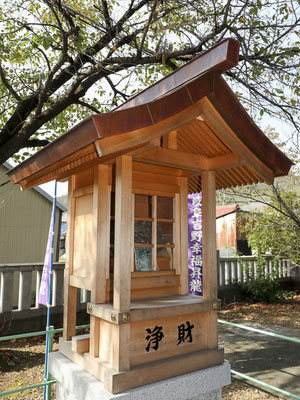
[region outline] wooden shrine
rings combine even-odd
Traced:
[[[93,116],[83,121],[35,155],[9,172],[11,180],[26,189],[54,179],[69,181],[67,236],[67,259],[65,271],[64,331],[60,346],[61,353],[103,382],[108,391],[115,393],[156,381],[223,363],[223,350],[218,347],[217,324],[217,281],[215,215],[215,190],[235,186],[260,182],[273,182],[274,177],[287,174],[293,163],[271,143],[250,118],[220,74],[238,64],[239,46],[235,40],[229,39],[217,45],[134,97],[112,112]],[[203,279],[203,298],[188,295],[187,194],[202,191]],[[92,298],[86,309],[90,317],[90,335],[75,336],[77,288],[89,290]]]

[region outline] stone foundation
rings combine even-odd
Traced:
[[[56,400],[112,400],[116,399],[129,400],[188,400],[221,400],[221,388],[231,383],[230,364],[226,363],[187,374],[168,379],[116,394],[112,394],[104,389],[104,384],[88,373],[64,356],[59,352],[50,353],[49,362],[49,371],[57,381],[56,388]]]

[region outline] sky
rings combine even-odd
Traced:
[[[57,185],[57,197],[63,196],[64,195],[68,193],[68,182],[58,182]],[[53,197],[54,195],[54,181],[51,181],[51,182],[44,184],[40,185],[40,187],[50,195]]]

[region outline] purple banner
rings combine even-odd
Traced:
[[[49,297],[49,282],[50,278],[51,258],[52,247],[53,223],[54,213],[52,210],[52,215],[51,219],[49,232],[46,251],[45,256],[43,270],[42,275],[39,292],[39,304],[47,305]]]
[[[197,193],[188,195],[188,238],[189,248],[188,257],[189,279],[189,293],[193,295],[202,296],[203,292],[202,283],[202,200],[201,193]]]

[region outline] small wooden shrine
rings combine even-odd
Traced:
[[[222,42],[131,99],[112,112],[93,116],[85,120],[9,173],[11,180],[26,189],[54,179],[69,181],[67,236],[67,259],[65,271],[64,331],[60,346],[61,353],[103,382],[107,390],[114,393],[156,381],[223,363],[223,349],[218,348],[217,325],[217,308],[216,221],[215,190],[235,186],[260,182],[272,182],[276,176],[287,175],[292,162],[273,145],[252,121],[220,74],[238,64],[239,48],[237,41],[229,39]],[[200,191],[202,195],[203,277],[203,298],[189,295],[188,279],[187,206],[187,194]],[[90,318],[90,335],[76,336],[76,299],[78,287],[91,291],[91,301],[86,308]]]

